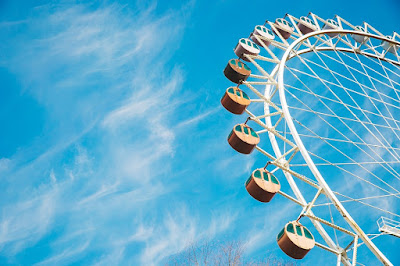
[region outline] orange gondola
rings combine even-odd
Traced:
[[[271,173],[265,170],[264,168],[259,168],[261,169],[256,169],[248,179],[245,185],[246,189],[251,196],[255,199],[261,202],[269,202],[275,195],[280,189],[280,184],[277,178]]]
[[[292,258],[297,259],[302,259],[315,245],[315,241],[313,236],[307,228],[302,225],[297,221],[293,221],[286,224],[286,225],[278,235],[277,240],[278,244],[282,251]]]
[[[251,69],[245,64],[238,59],[230,59],[228,63],[224,70],[224,75],[231,81],[237,84],[241,83],[243,81],[247,80],[251,73]]]
[[[231,132],[228,137],[228,142],[232,148],[239,152],[243,154],[250,154],[254,149],[257,145],[259,143],[260,139],[257,133],[251,128],[245,124],[239,124],[235,126]]]
[[[226,90],[226,91],[224,95],[221,100],[221,104],[229,111],[234,114],[242,114],[250,103],[250,99],[246,93],[237,87],[231,87]]]

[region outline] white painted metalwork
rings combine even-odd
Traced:
[[[385,217],[381,217],[377,222],[379,229],[379,231],[383,233],[392,235],[400,238],[400,222]]]
[[[315,245],[336,255],[338,264],[351,265],[361,264],[357,256],[359,246],[364,245],[385,265],[393,265],[371,240],[384,233],[400,237],[400,223],[383,217],[378,222],[380,234],[370,238],[353,218],[347,206],[355,203],[392,216],[400,217],[396,212],[376,203],[379,200],[400,200],[400,146],[394,143],[400,143],[400,58],[397,50],[391,48],[400,46],[400,35],[395,33],[389,38],[367,23],[362,24],[362,30],[336,15],[337,28],[324,27],[327,21],[309,12],[309,19],[315,23],[315,31],[305,35],[301,33],[297,25],[300,20],[293,16],[287,15],[295,30],[288,39],[284,39],[277,29],[282,27],[266,20],[265,25],[270,27],[277,35],[275,39],[269,39],[259,35],[253,36],[261,45],[267,55],[243,55],[255,68],[249,79],[242,83],[258,97],[251,100],[252,104],[264,103],[264,114],[255,114],[249,110],[245,110],[252,121],[262,128],[257,134],[267,133],[273,150],[273,154],[258,146],[257,150],[269,158],[270,163],[282,171],[294,196],[282,191],[277,193],[301,206],[302,210],[297,219],[308,218],[327,245],[317,242]],[[346,178],[365,186],[376,194],[366,195],[347,195],[345,191],[333,191],[321,171],[322,167],[329,167],[330,171],[340,173]],[[345,161],[336,161],[305,146],[311,141],[314,141],[334,152]],[[319,127],[302,119],[299,115],[316,117],[321,124]],[[328,207],[329,212],[315,214],[312,209]],[[331,237],[332,233],[325,230],[324,225],[332,228],[335,241]],[[321,133],[321,126],[335,135]],[[348,152],[347,147],[355,151],[360,157]],[[267,47],[262,40],[267,40],[271,44]],[[318,83],[317,89],[313,89],[313,83]],[[347,236],[338,238],[338,232]],[[356,37],[359,42],[355,42],[350,36]],[[299,64],[294,66],[289,63],[294,61]],[[343,239],[348,239],[346,243],[339,243]],[[295,179],[302,182],[300,187]],[[328,202],[317,202],[324,199]],[[305,198],[314,195],[312,199]]]
[[[304,159],[314,175],[324,192],[352,228],[376,256],[382,262],[386,265],[392,265],[390,262],[368,237],[343,206],[332,191],[315,165],[303,143],[292,120],[288,105],[287,104],[284,83],[284,79],[285,65],[294,47],[305,39],[319,33],[314,32],[300,38],[293,42],[285,52],[279,65],[278,76],[278,85],[280,100],[287,124],[298,147]],[[329,31],[322,31],[318,34],[324,33]],[[364,36],[364,32],[358,33],[359,34]]]

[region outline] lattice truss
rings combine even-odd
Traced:
[[[280,178],[282,188],[278,193],[300,206],[299,218],[303,224],[314,224],[317,246],[336,255],[338,264],[353,265],[364,263],[358,253],[371,251],[383,264],[392,265],[371,240],[389,231],[379,231],[374,222],[383,215],[399,221],[400,177],[400,68],[399,34],[393,33],[389,38],[367,23],[358,28],[340,17],[334,18],[340,28],[331,30],[322,30],[327,21],[311,13],[307,17],[314,22],[317,30],[304,36],[298,28],[299,19],[288,14],[284,17],[295,29],[288,40],[279,33],[279,25],[269,21],[264,24],[278,35],[274,40],[268,39],[271,44],[267,46],[263,43],[264,37],[256,35],[256,39],[263,45],[259,55],[244,54],[250,62],[252,73],[248,79],[240,84],[240,88],[250,93],[252,104],[245,110],[250,118],[249,124],[259,133],[262,142],[255,148],[269,158],[271,171]],[[353,40],[357,35],[361,42]],[[289,126],[294,125],[296,133]],[[301,138],[301,146],[296,137]]]

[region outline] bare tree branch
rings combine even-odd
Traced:
[[[239,241],[224,242],[206,241],[203,243],[190,243],[184,251],[173,256],[172,256],[167,260],[166,265],[180,265],[197,266],[201,265],[208,266],[239,266],[243,265],[250,266],[293,266],[297,264],[288,262],[276,258],[272,255],[261,260],[257,261],[247,261],[244,257],[244,245]]]

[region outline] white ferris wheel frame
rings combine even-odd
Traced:
[[[324,30],[310,33],[301,37],[292,43],[286,51],[281,60],[278,66],[278,74],[277,72],[278,80],[278,88],[281,106],[287,125],[295,141],[299,150],[307,164],[317,180],[323,193],[331,200],[344,218],[357,234],[354,238],[361,238],[368,247],[375,255],[378,259],[386,265],[392,265],[390,261],[386,257],[375,245],[366,234],[358,225],[344,207],[333,192],[312,160],[299,135],[291,117],[285,94],[284,75],[286,61],[288,60],[293,48],[300,43],[313,36],[323,34],[329,33],[350,34],[355,32],[353,31],[339,30]],[[379,36],[363,32],[357,34],[362,36],[376,38],[376,39],[385,40],[385,39]],[[279,148],[274,135],[271,140],[273,143],[275,153]],[[373,53],[366,56],[377,57]],[[354,255],[353,260],[353,264],[356,260]],[[339,49],[343,51],[350,52],[343,49]],[[357,243],[357,239],[353,242]],[[268,117],[269,121],[270,117]]]
[[[318,30],[305,35],[300,34],[299,38],[295,40],[289,45],[285,39],[281,38],[285,44],[285,51],[281,59],[276,58],[265,45],[261,45],[270,53],[272,60],[262,59],[277,64],[271,73],[266,73],[254,60],[255,56],[243,55],[261,71],[264,77],[256,76],[260,78],[271,80],[274,82],[258,82],[259,85],[266,84],[264,95],[260,94],[252,85],[257,84],[257,82],[242,82],[259,96],[264,103],[264,115],[258,117],[246,110],[252,120],[265,128],[264,132],[267,132],[275,154],[275,157],[258,147],[256,149],[274,161],[271,164],[282,170],[296,198],[294,198],[281,191],[278,193],[303,207],[300,216],[305,216],[309,218],[328,246],[318,243],[315,245],[337,255],[337,264],[352,265],[357,265],[357,254],[358,240],[360,239],[384,265],[393,265],[355,221],[344,207],[326,182],[311,158],[301,139],[293,122],[286,99],[285,93],[284,76],[286,62],[292,58],[304,53],[312,52],[316,50],[321,51],[326,51],[333,50],[358,54],[386,61],[396,65],[400,66],[400,62],[386,58],[385,54],[379,55],[363,51],[359,49],[363,43],[359,47],[345,48],[332,45],[325,47],[312,47],[297,51],[293,51],[296,46],[305,42],[311,37],[315,37],[329,33],[336,33],[341,35],[354,34],[389,42],[390,44],[400,46],[400,43],[394,40],[389,40],[382,35],[378,35],[360,31],[340,29],[332,30],[321,30],[318,25]],[[315,216],[311,210],[316,200],[321,194],[325,194],[344,218],[348,225],[352,228],[353,232],[340,227],[332,223]],[[285,158],[291,154],[292,159],[299,150],[318,183],[312,181],[290,169],[288,162]],[[322,224],[328,225],[353,237],[353,241],[345,248],[339,247],[332,239],[323,227]],[[294,180],[294,176],[314,187],[318,190],[312,201],[307,202]],[[275,131],[275,127],[284,118],[291,133],[295,143],[285,139]],[[276,87],[279,94],[281,109],[274,104],[271,100],[272,87]],[[293,148],[283,154],[278,144],[276,137],[288,144]],[[353,255],[351,261],[347,256],[347,252],[353,244]],[[275,115],[281,116],[277,123],[273,125],[271,117]],[[325,21],[314,14],[310,13],[315,21],[317,18],[321,21]],[[270,107],[275,108],[278,112],[270,113]],[[273,23],[268,24],[277,32]],[[297,19],[289,15],[293,23]],[[337,16],[339,23],[344,20]],[[265,125],[260,119],[265,118]],[[277,77],[276,81],[271,77]],[[299,33],[300,32],[295,24],[294,24]],[[255,36],[260,41],[262,40]]]

